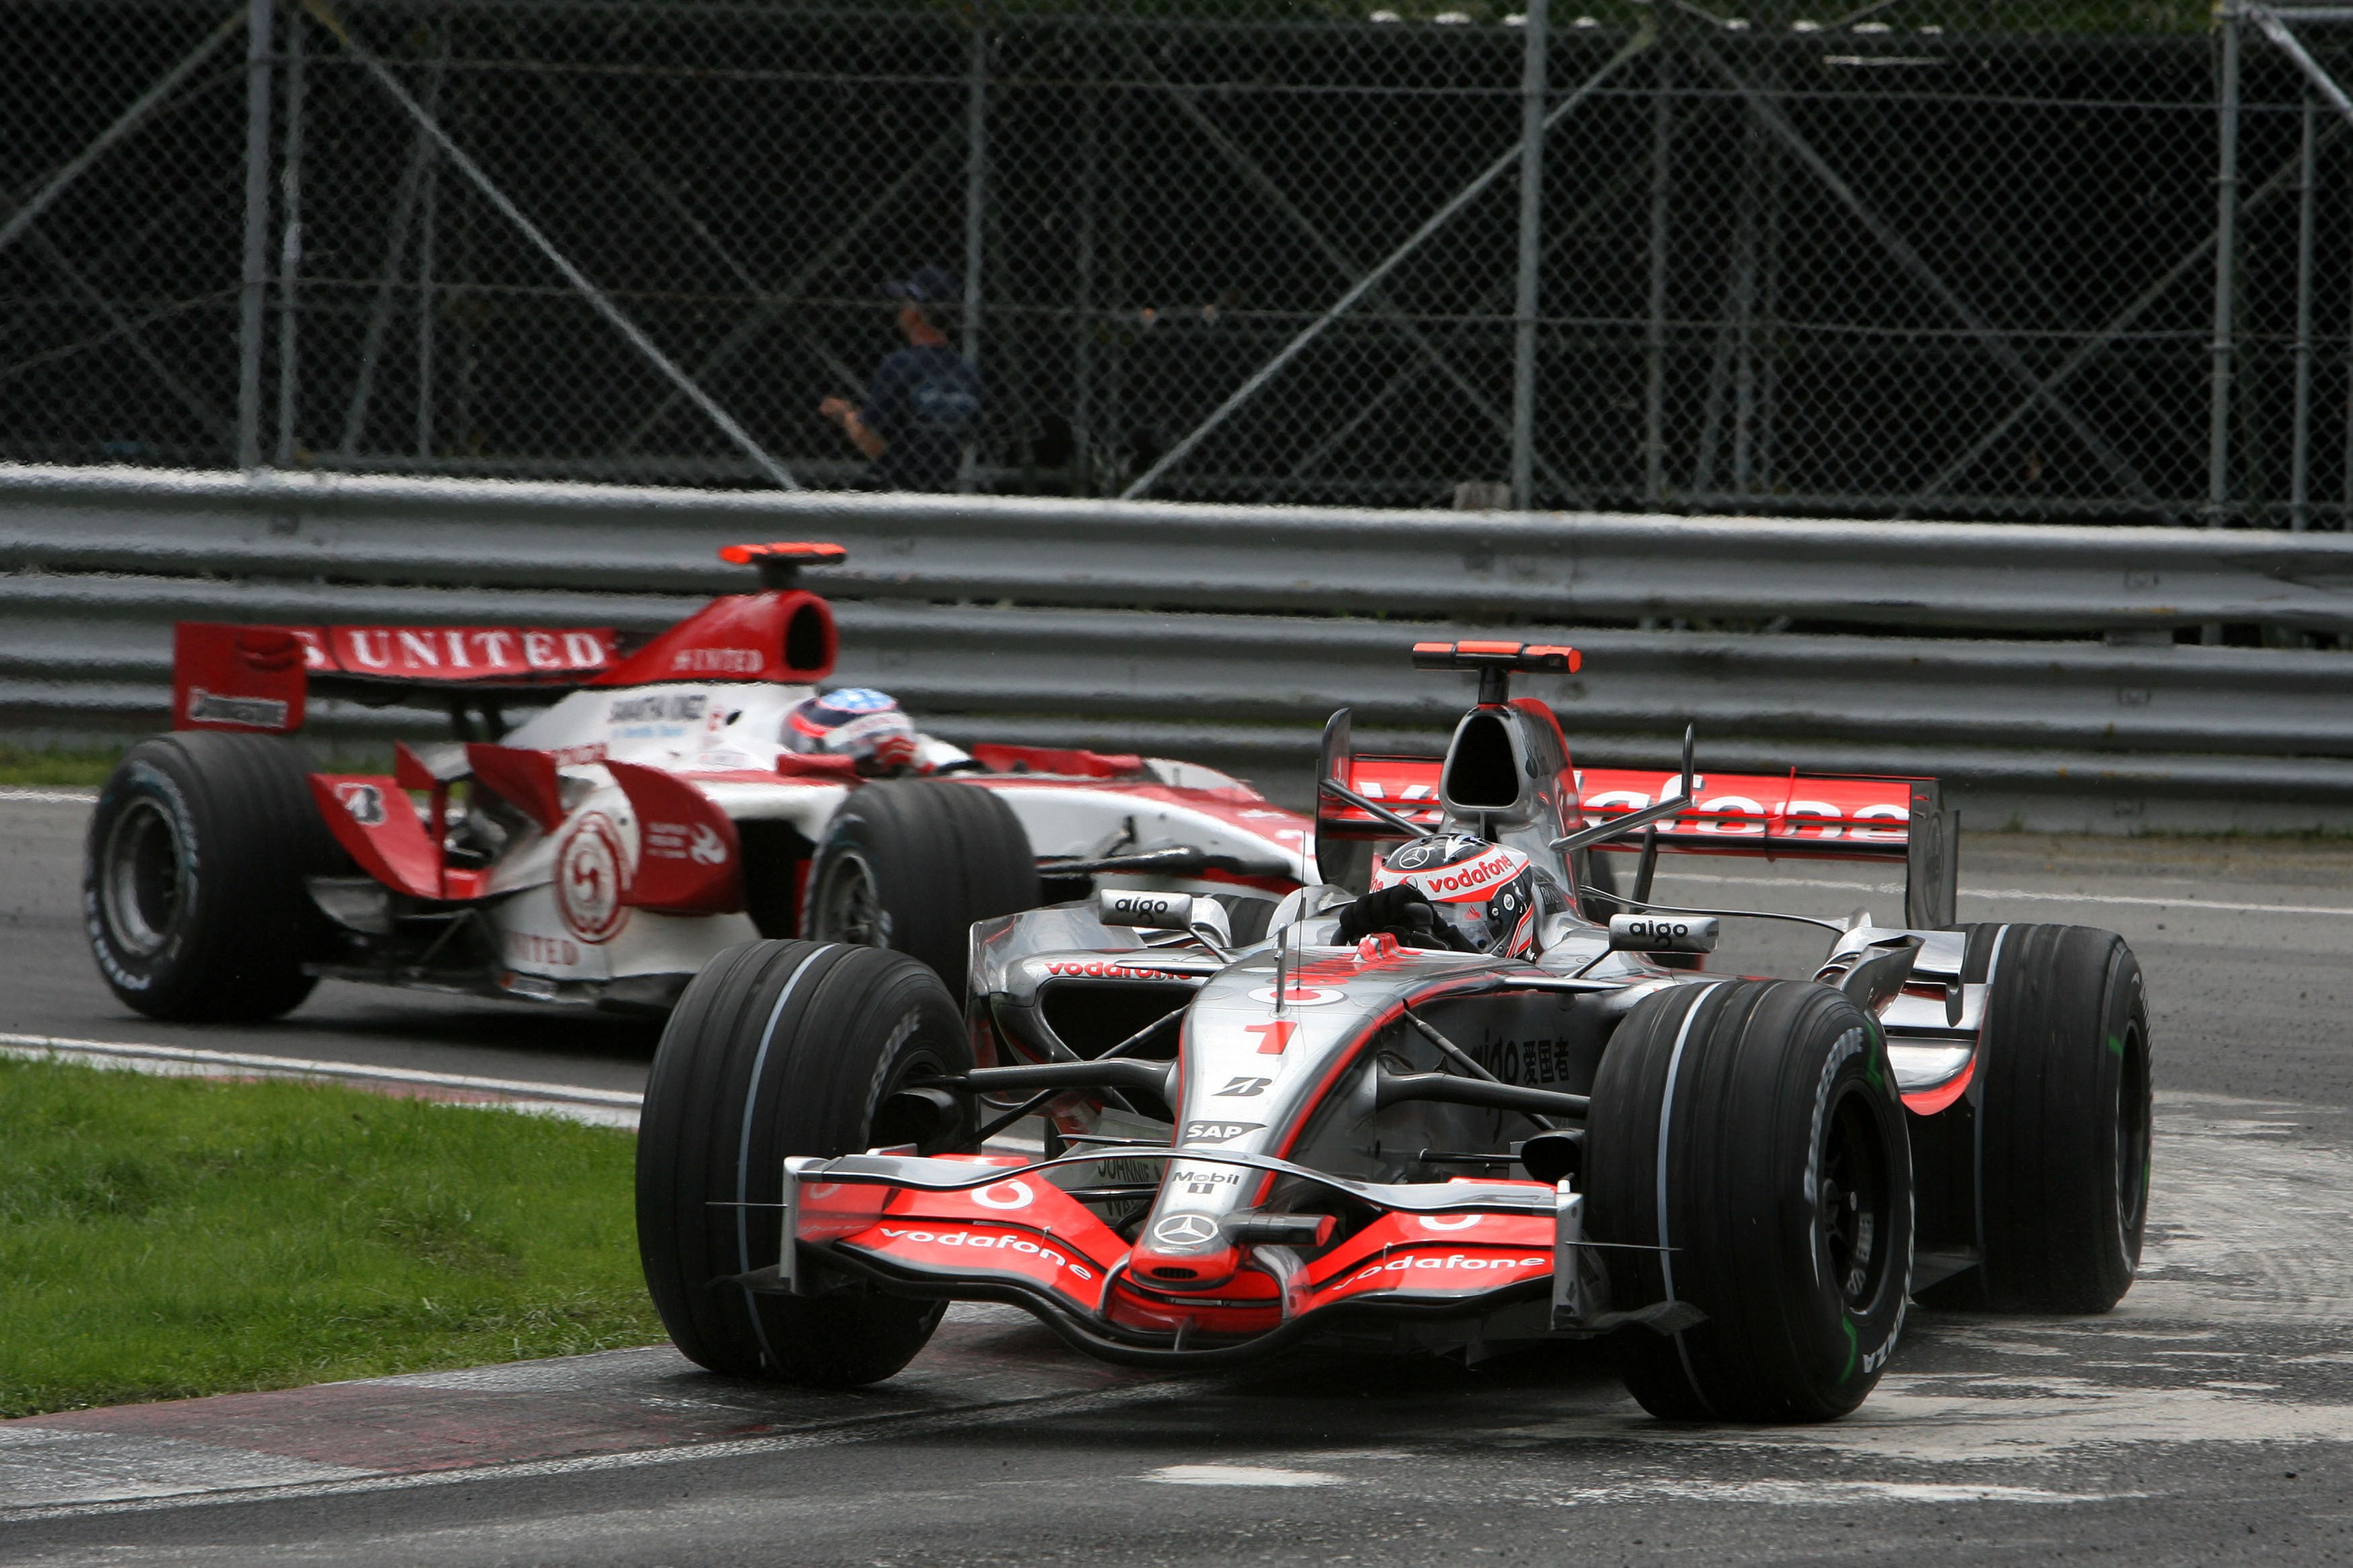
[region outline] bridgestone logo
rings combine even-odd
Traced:
[[[192,689],[187,712],[190,721],[237,724],[259,728],[282,729],[286,728],[290,705],[284,700],[219,696],[199,689]]]

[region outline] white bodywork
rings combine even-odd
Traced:
[[[639,856],[638,815],[604,763],[608,760],[655,767],[691,782],[732,821],[785,821],[815,846],[855,786],[828,778],[778,775],[786,714],[816,688],[760,682],[692,682],[576,690],[517,727],[502,743],[555,756],[565,818],[553,834],[528,828],[507,842],[491,870],[491,896],[481,906],[503,962],[499,988],[513,995],[548,1001],[595,1002],[611,982],[639,976],[691,974],[721,950],[760,934],[748,914],[673,915],[624,905],[618,896]],[[1186,846],[1283,870],[1289,882],[1310,881],[1308,825],[1227,775],[1195,764],[1150,759],[1140,781],[980,773],[966,752],[925,735],[918,750],[922,767],[997,791],[1020,821],[1039,858],[1083,858]]]

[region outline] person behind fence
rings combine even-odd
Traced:
[[[898,327],[909,345],[884,358],[861,406],[839,397],[826,397],[818,412],[838,425],[871,463],[866,481],[871,489],[945,492],[955,489],[965,443],[971,437],[981,409],[981,384],[975,366],[948,344],[935,314],[961,300],[957,279],[939,267],[926,265],[905,280],[885,285],[886,295],[899,302]]]

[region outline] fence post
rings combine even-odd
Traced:
[[[1511,469],[1511,505],[1523,512],[1533,507],[1534,434],[1537,317],[1541,253],[1541,221],[1548,33],[1547,0],[1527,0],[1522,92],[1523,100]]]
[[[2304,98],[2300,169],[2297,293],[2291,483],[2291,528],[2297,532],[2309,529],[2309,473],[2312,382],[2317,110],[2308,88]]]
[[[2206,525],[2220,526],[2229,498],[2229,439],[2234,347],[2235,225],[2237,205],[2241,45],[2241,22],[2236,7],[2225,6],[2221,18],[2221,55],[2219,102],[2215,284],[2211,348],[2209,500]]]
[[[1657,85],[1653,98],[1645,423],[1645,499],[1655,505],[1663,500],[1663,403],[1665,363],[1665,321],[1669,273],[1668,258],[1672,123],[1673,52],[1662,46],[1657,62]]]
[[[287,121],[281,174],[283,235],[280,260],[280,320],[277,349],[279,385],[275,464],[284,468],[294,460],[296,418],[300,387],[298,301],[298,278],[302,250],[301,184],[305,128],[305,63],[303,25],[300,10],[290,13],[287,37],[286,97]]]
[[[265,301],[268,277],[269,176],[270,148],[273,0],[248,0],[247,118],[245,203],[239,335],[239,384],[237,426],[237,459],[240,468],[250,470],[260,468],[260,384]]]
[[[986,0],[977,0],[973,8],[968,72],[966,196],[963,291],[964,302],[963,353],[977,371],[980,355],[980,315],[984,295],[982,271],[984,264],[987,172],[987,16]],[[957,490],[969,494],[976,487],[977,429],[973,441],[966,446],[960,466]]]

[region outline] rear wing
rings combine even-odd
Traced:
[[[179,623],[174,629],[173,725],[175,730],[201,729],[288,733],[301,728],[310,695],[345,698],[374,707],[419,698],[438,703],[492,703],[501,698],[544,700],[585,686],[619,662],[618,634],[612,629],[509,626],[295,626]]]
[[[1703,773],[1693,778],[1693,806],[1659,824],[1658,846],[1663,853],[1901,863],[1906,868],[1905,925],[1918,930],[1950,925],[1955,918],[1958,815],[1946,808],[1935,779],[1799,773],[1793,770],[1785,776]],[[1441,758],[1357,753],[1335,760],[1337,782],[1435,832],[1442,815],[1438,801]],[[1676,793],[1681,775],[1672,771],[1578,769],[1574,773],[1581,815],[1588,826],[1642,809]],[[1329,794],[1318,795],[1318,837],[1394,840],[1397,830],[1370,814]],[[1640,835],[1602,847],[1614,853],[1638,853]]]

